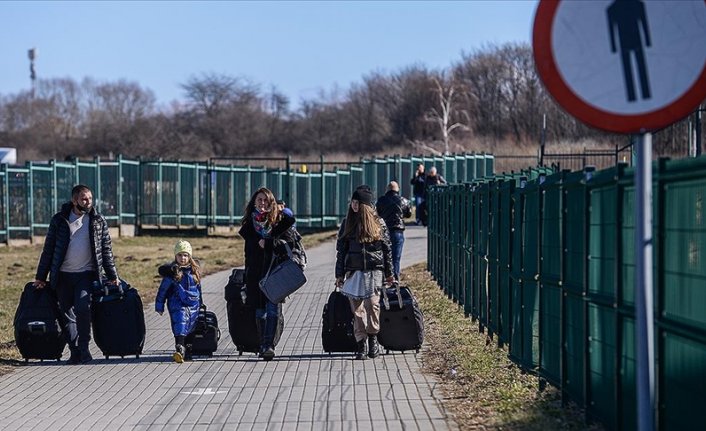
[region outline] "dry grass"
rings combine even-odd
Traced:
[[[434,375],[440,380],[444,397],[442,401],[446,409],[452,413],[462,430],[565,430],[602,429],[595,425],[589,427],[583,421],[583,414],[575,408],[562,408],[558,390],[549,386],[543,391],[539,391],[539,378],[523,372],[507,358],[507,353],[477,330],[477,325],[465,317],[459,306],[448,299],[425,270],[425,265],[421,264],[405,270],[402,279],[413,290],[425,315],[426,342],[429,348],[424,350],[423,359],[424,370]]]

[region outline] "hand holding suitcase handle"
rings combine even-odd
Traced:
[[[399,281],[393,279],[393,282],[389,284],[390,287],[394,287],[396,290],[396,294],[398,299],[399,307],[404,309],[404,304],[402,298]],[[387,287],[383,285],[383,303],[386,310],[390,310],[389,298],[387,294]]]

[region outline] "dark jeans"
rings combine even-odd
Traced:
[[[390,233],[391,246],[392,256],[393,270],[395,278],[399,281],[400,269],[400,262],[403,248],[404,240],[404,231],[400,230],[392,230]]]
[[[261,328],[261,348],[264,350],[269,347],[274,347],[274,339],[278,322],[278,305],[266,300],[265,307],[264,309],[256,309],[256,317],[258,320],[258,327]]]
[[[414,196],[415,202],[415,217],[417,224],[421,223],[422,219],[422,205],[425,201],[425,200],[423,196]]]
[[[60,272],[57,285],[57,293],[60,310],[63,315],[65,335],[67,342],[72,353],[83,352],[87,352],[89,342],[91,338],[90,317],[90,292],[93,282],[96,281],[96,274],[92,271],[78,273]]]

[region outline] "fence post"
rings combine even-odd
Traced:
[[[3,195],[4,219],[5,223],[6,239],[5,243],[8,245],[10,244],[10,220],[9,197],[9,177],[8,164],[3,162],[2,169],[4,174]]]
[[[117,203],[117,223],[119,228],[119,232],[123,231],[122,230],[123,218],[123,186],[124,182],[123,180],[122,161],[123,159],[122,154],[118,154],[117,159],[117,197],[116,195]]]
[[[138,156],[137,160],[138,164],[137,174],[138,178],[136,194],[135,225],[136,231],[139,231],[139,227],[141,226],[142,204],[143,198],[142,196],[144,191],[143,178],[143,170],[142,168],[143,164],[142,157]]]
[[[542,128],[541,130],[540,151],[540,157],[539,164],[540,166],[544,166],[545,143],[546,141],[546,114],[543,114]]]
[[[28,173],[27,175],[28,197],[27,195],[28,212],[27,210],[29,225],[29,235],[30,243],[33,243],[34,231],[34,187],[32,161],[27,161],[25,165],[26,165]]]
[[[325,205],[326,201],[325,196],[325,186],[324,163],[324,155],[320,153],[320,170],[321,182],[320,186],[321,198],[321,227],[323,228],[325,225],[324,216],[326,212],[325,209]]]
[[[291,204],[290,196],[291,178],[291,158],[289,154],[286,157],[286,177],[285,182],[286,180],[285,187],[285,202],[288,202],[290,206]]]

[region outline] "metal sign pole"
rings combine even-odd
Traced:
[[[635,185],[636,202],[635,209],[636,230],[635,235],[636,267],[636,345],[637,375],[638,429],[642,431],[654,431],[654,425],[654,324],[653,305],[652,224],[652,139],[651,133],[646,133],[640,136],[640,141],[637,146],[637,159]]]

